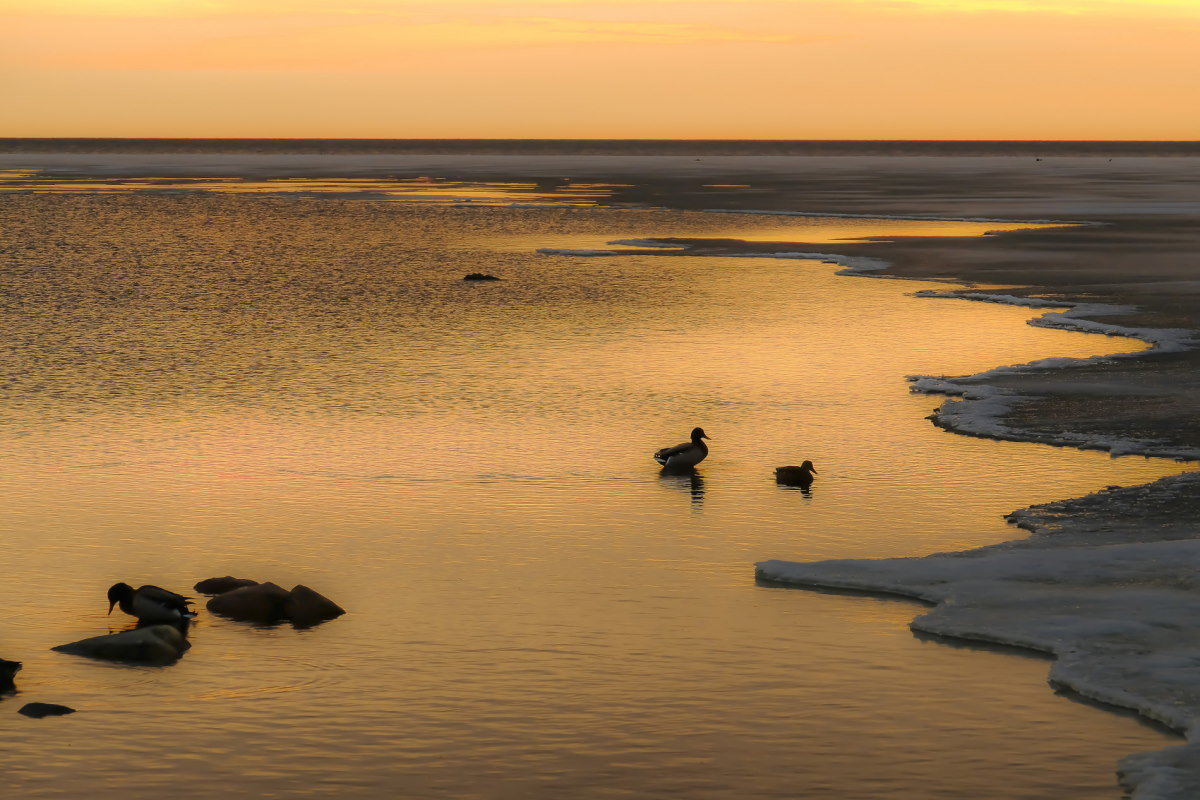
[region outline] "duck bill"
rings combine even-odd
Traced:
[[[116,601],[110,601],[110,603],[108,611],[108,615],[111,615],[112,611],[116,604]]]

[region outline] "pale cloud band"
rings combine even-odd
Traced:
[[[340,3],[329,0],[0,0],[0,14],[72,16],[155,17],[218,17],[315,15],[338,16],[404,14],[451,14],[484,12],[510,18],[535,17],[543,14],[600,13],[621,9],[645,11],[660,8],[743,11],[750,8],[802,11],[806,7],[827,7],[840,4],[876,7],[879,11],[910,9],[950,13],[1092,14],[1137,16],[1150,14],[1200,18],[1200,0],[837,0],[650,0],[465,0],[358,0]]]

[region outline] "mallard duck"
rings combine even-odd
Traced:
[[[176,622],[196,616],[189,607],[190,599],[170,591],[151,585],[144,585],[135,590],[128,584],[122,582],[113,585],[108,591],[109,609],[111,615],[114,606],[118,606],[125,613],[135,617],[141,622]]]
[[[775,472],[776,482],[788,485],[806,487],[811,485],[815,480],[814,475],[816,471],[812,461],[806,460],[799,466],[787,466],[776,468]]]
[[[666,469],[683,469],[692,467],[704,460],[708,456],[709,449],[703,440],[708,438],[701,427],[692,429],[690,441],[671,447],[660,449],[653,456],[656,461]]]
[[[10,692],[15,691],[14,678],[17,672],[22,669],[22,663],[0,659],[0,692]]]

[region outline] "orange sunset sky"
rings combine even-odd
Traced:
[[[529,0],[0,0],[0,136],[490,138],[1062,139],[1199,139],[1200,125],[1200,0]]]

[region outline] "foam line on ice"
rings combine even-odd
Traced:
[[[1069,368],[1152,354],[1183,352],[1195,346],[1195,334],[1187,329],[1138,328],[1090,319],[1132,312],[1134,307],[1093,303],[1076,303],[980,292],[919,291],[917,297],[970,300],[1036,308],[1059,308],[1028,321],[1030,325],[1139,339],[1151,345],[1148,350],[1082,358],[1046,358],[1019,365],[1002,366],[964,377],[908,376],[912,391],[951,397],[929,417],[937,425],[959,433],[985,438],[1032,442],[1105,451],[1115,456],[1133,454],[1189,460],[1200,460],[1200,450],[1169,445],[1162,442],[1065,431],[1051,433],[1024,431],[1006,423],[1004,418],[1016,404],[1028,398],[1011,390],[983,383],[990,378],[1039,370]]]

